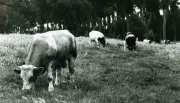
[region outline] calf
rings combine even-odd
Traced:
[[[58,69],[59,71],[62,67],[66,67],[66,61],[68,62],[68,66],[70,74],[73,74],[74,72],[74,63],[77,56],[77,50],[75,38],[68,30],[58,30],[56,31],[51,31],[44,33],[35,35],[27,57],[24,65],[20,66],[18,66],[20,67],[14,71],[17,73],[19,73],[23,81],[23,85],[22,89],[31,89],[33,84],[36,80],[38,76],[46,71],[48,72],[48,80],[49,82],[48,91],[52,91],[54,90],[53,81],[55,82],[55,85],[58,85]],[[54,77],[53,73],[54,75],[55,73],[55,79]]]

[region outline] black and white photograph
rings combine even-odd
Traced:
[[[180,103],[180,0],[0,0],[0,103]]]

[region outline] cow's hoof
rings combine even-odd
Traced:
[[[75,76],[70,76],[68,80],[68,82],[73,83],[75,83]]]
[[[54,89],[53,85],[49,85],[48,90],[50,92],[54,91]]]
[[[53,92],[54,90],[54,88],[48,88],[49,93],[50,92]]]
[[[58,86],[59,85],[59,81],[57,79],[54,84],[54,85]]]

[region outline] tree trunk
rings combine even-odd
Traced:
[[[174,23],[173,27],[174,25],[173,29],[174,27],[174,41],[175,43],[177,38],[176,35],[177,31],[176,26]]]
[[[166,30],[167,18],[167,10],[165,9],[163,9],[163,40],[166,40]]]
[[[127,32],[130,32],[130,27],[129,16],[127,16],[127,21],[126,19],[127,25]]]

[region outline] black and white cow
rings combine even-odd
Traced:
[[[92,30],[94,31],[89,32],[89,36],[91,44],[94,42],[95,44],[100,45],[101,44],[104,48],[106,44],[106,41],[103,33],[99,32],[100,31],[96,31]]]
[[[128,32],[125,38],[124,46],[124,50],[126,50],[127,47],[128,49],[129,50],[135,50],[136,48],[136,37],[133,35],[135,34],[133,34],[129,32]]]
[[[161,43],[164,44],[170,44],[172,42],[169,40],[162,40]]]
[[[18,73],[19,73],[23,81],[23,85],[22,89],[31,89],[38,76],[42,73],[46,71],[48,72],[48,80],[49,82],[48,91],[53,91],[54,89],[53,82],[54,80],[55,85],[58,85],[58,70],[61,70],[62,67],[66,67],[66,61],[68,62],[68,66],[70,74],[73,74],[74,72],[74,63],[77,56],[77,50],[75,38],[68,30],[59,30],[55,31],[51,31],[40,34],[38,34],[34,35],[33,41],[31,45],[30,50],[27,57],[24,65],[20,66],[18,66],[20,67],[14,71]]]

